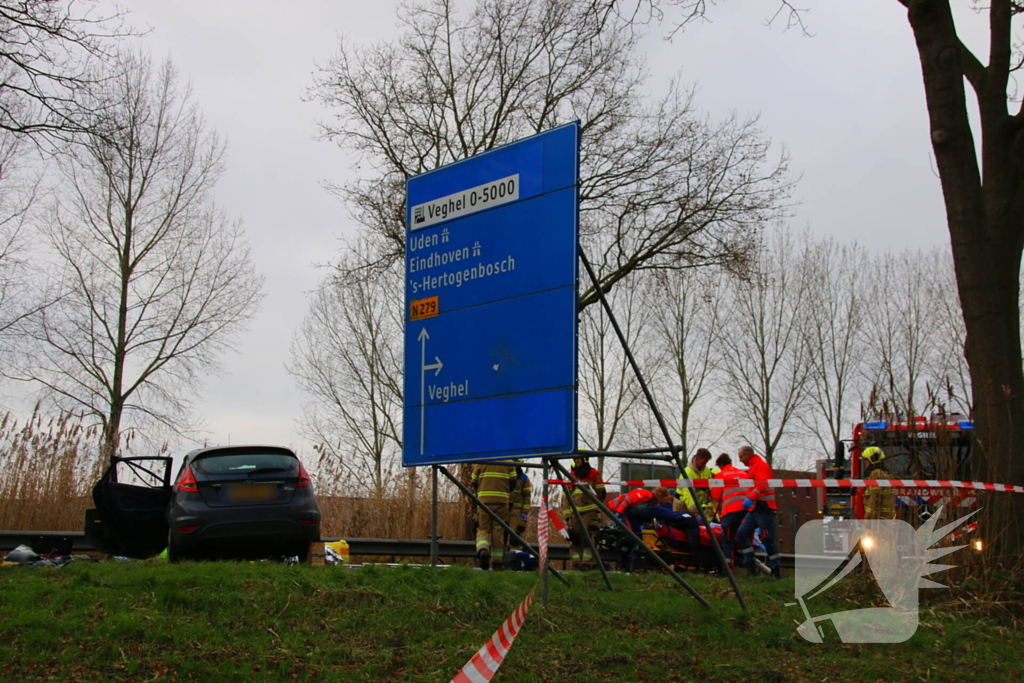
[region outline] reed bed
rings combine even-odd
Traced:
[[[50,417],[42,415],[38,409],[22,424],[8,412],[0,421],[0,530],[79,531],[83,528],[85,508],[91,507],[91,487],[102,471],[98,448],[99,432],[97,428],[83,427],[80,420],[69,415]]]

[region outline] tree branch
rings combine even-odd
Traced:
[[[971,51],[963,43],[957,36],[956,38],[957,53],[964,75],[967,79],[979,97],[983,94],[988,72],[985,67]]]

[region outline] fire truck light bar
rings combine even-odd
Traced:
[[[973,421],[969,420],[963,420],[957,422],[957,426],[962,430],[966,430],[973,429]]]
[[[865,430],[885,430],[887,426],[887,421],[871,421],[869,422],[865,422],[863,426]]]

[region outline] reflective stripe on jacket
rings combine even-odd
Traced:
[[[749,459],[746,478],[753,479],[773,479],[774,475],[770,467],[762,456],[755,454]],[[777,508],[774,489],[763,485],[753,487],[746,496],[752,500],[765,502],[769,508],[776,510]]]
[[[748,496],[750,489],[746,487],[733,486],[725,488],[714,488],[710,489],[711,498],[722,501],[722,507],[719,513],[721,518],[730,513],[743,510],[742,503]],[[731,465],[727,465],[713,478],[723,480],[748,478],[747,473]]]
[[[509,503],[511,487],[516,475],[513,467],[501,465],[479,464],[474,466],[472,474],[472,483],[476,493],[482,503]]]
[[[689,465],[684,468],[684,474],[686,479],[712,479],[718,471],[706,466],[703,470],[698,471]],[[680,500],[687,509],[695,506],[692,495],[688,489],[679,487],[677,493]],[[696,489],[697,498],[705,508],[709,507],[711,503],[711,497],[708,489]]]
[[[581,514],[598,509],[598,506],[582,493],[580,487],[584,485],[599,499],[603,500],[606,487],[602,480],[601,473],[596,468],[592,468],[587,476],[580,479],[581,484],[574,487],[572,493],[573,501]],[[563,515],[568,518],[573,514],[567,502],[563,510]]]
[[[529,513],[532,495],[532,485],[528,476],[524,474],[516,477],[512,481],[512,490],[510,495],[511,511],[514,518],[520,518],[523,513]]]

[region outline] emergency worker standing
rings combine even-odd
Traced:
[[[896,511],[895,507],[896,495],[894,489],[886,487],[869,487],[864,490],[863,498],[864,502],[864,519],[894,519]],[[889,475],[882,462],[887,455],[878,447],[872,446],[861,450],[861,457],[869,464],[863,469],[871,471],[863,479],[890,479]]]
[[[748,494],[749,488],[726,484],[726,487],[717,487],[709,489],[711,497],[718,501],[720,505],[720,517],[723,543],[722,544],[723,553],[730,564],[734,565],[733,558],[737,532],[747,512],[741,507]],[[721,480],[733,480],[747,478],[747,473],[733,465],[731,457],[723,452],[716,460],[716,466],[720,469],[714,478]]]
[[[708,467],[711,457],[710,451],[705,448],[699,448],[691,459],[691,464],[685,467],[681,479],[712,479],[719,470]],[[686,511],[694,517],[698,517],[698,508],[689,489],[684,487],[677,487],[676,492],[678,499],[673,505],[673,509]],[[710,489],[701,488],[696,490],[697,499],[705,511],[705,515],[709,520],[713,518],[714,502],[710,494]]]
[[[531,505],[532,491],[532,484],[522,467],[516,466],[515,471],[515,477],[512,482],[509,507],[510,519],[510,525],[521,538],[525,533]],[[510,539],[510,545],[520,545],[515,541]]]
[[[574,569],[584,571],[596,568],[596,560],[583,535],[583,528],[592,538],[601,523],[601,510],[581,491],[581,486],[585,486],[599,500],[603,502],[607,494],[600,471],[590,465],[588,458],[576,457],[573,461],[572,475],[582,483],[573,488],[572,497],[583,523],[582,529],[570,506],[566,502],[563,512],[570,538],[570,559]]]
[[[485,505],[507,524],[509,520],[510,495],[516,474],[515,469],[511,466],[492,464],[475,464],[472,473],[472,487],[481,503]],[[503,568],[504,560],[504,529],[489,515],[483,509],[477,509],[476,553],[480,567],[485,570],[490,568],[493,562],[496,568]]]
[[[747,513],[737,531],[737,545],[745,567],[751,575],[757,575],[752,539],[755,529],[760,529],[761,540],[768,554],[768,565],[774,578],[781,578],[780,556],[776,542],[776,512],[777,508],[774,489],[762,484],[749,489],[746,497],[740,505]],[[745,445],[739,449],[738,455],[742,463],[747,466],[746,478],[763,480],[775,478],[773,472],[763,457],[755,453],[751,446]]]

